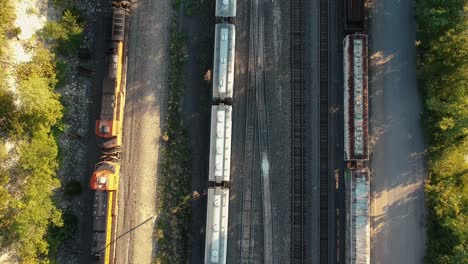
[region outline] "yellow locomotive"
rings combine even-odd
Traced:
[[[120,161],[119,154],[122,143],[122,138],[123,120],[125,100],[125,86],[123,83],[125,56],[125,38],[126,20],[128,9],[130,3],[126,1],[121,1],[117,2],[113,2],[111,43],[107,53],[107,72],[102,84],[102,94],[101,109],[99,118],[96,122],[95,132],[97,143],[102,152],[101,161],[95,165],[95,170],[90,180],[90,188],[94,190],[93,209],[93,225],[91,259],[91,263],[100,263],[105,264],[114,263],[115,253],[116,224],[117,210],[117,194],[119,182],[120,168]]]

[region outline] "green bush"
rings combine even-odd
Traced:
[[[8,37],[10,30],[13,26],[13,22],[15,18],[14,8],[10,0],[0,0],[0,11],[1,9],[0,16],[0,56],[4,55],[5,49],[4,51],[5,43],[5,42]]]
[[[431,145],[429,157],[429,176],[426,186],[426,198],[428,209],[427,229],[428,239],[426,255],[426,263],[467,263],[468,259],[467,245],[468,235],[468,166],[466,158],[468,150],[468,19],[466,15],[468,4],[465,0],[450,0],[446,1],[430,0],[416,0],[416,16],[418,27],[417,35],[418,39],[418,77],[425,99],[425,124]]]
[[[65,56],[72,55],[76,55],[81,44],[82,37],[84,28],[82,20],[77,12],[71,9],[67,9],[59,21],[49,21],[45,26],[40,35],[46,40],[53,43],[59,55]]]
[[[49,255],[56,255],[59,247],[61,243],[67,239],[70,239],[76,232],[78,228],[78,217],[70,212],[64,212],[62,215],[63,226],[50,225],[48,231],[46,239],[49,246]]]
[[[65,184],[64,191],[65,195],[70,196],[76,196],[82,193],[82,186],[80,182],[76,180],[71,180]]]
[[[56,160],[57,148],[54,138],[50,136],[47,129],[43,128],[33,133],[29,139],[23,139],[18,148],[19,154],[19,159],[14,172],[6,171],[0,174],[6,175],[6,180],[10,186],[16,186],[15,191],[7,200],[6,205],[0,213],[0,218],[2,233],[0,244],[14,249],[21,263],[37,263],[47,255],[49,251],[49,246],[45,239],[47,233],[50,225],[58,226],[62,226],[61,215],[52,198],[54,189],[58,188],[59,183],[55,175],[58,165]]]
[[[39,44],[35,49],[31,61],[17,65],[15,74],[18,93],[14,94],[8,90],[5,71],[0,66],[0,134],[13,140],[17,145],[13,152],[18,158],[17,162],[7,169],[2,166],[10,156],[0,147],[0,250],[6,249],[13,250],[20,263],[48,263],[56,252],[57,246],[73,233],[77,225],[76,217],[61,213],[54,198],[54,192],[60,185],[56,175],[59,166],[57,142],[55,136],[63,125],[61,121],[64,109],[60,102],[60,96],[55,91],[60,79],[65,79],[66,68],[63,63],[59,62],[56,56],[43,45]],[[66,11],[58,22],[49,22],[43,32],[43,37],[54,49],[55,53],[76,55],[81,41],[83,23],[72,11]],[[14,18],[11,2],[7,0],[0,0],[0,45],[4,46],[8,34],[20,32],[11,27]],[[66,187],[69,194],[79,193],[81,188],[71,183]],[[1,50],[0,59],[4,59],[4,50]]]

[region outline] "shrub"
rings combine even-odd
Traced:
[[[0,165],[0,247],[12,250],[20,263],[48,263],[59,244],[73,233],[77,225],[76,217],[66,213],[62,215],[54,198],[54,190],[60,186],[56,173],[59,164],[57,143],[53,132],[60,130],[63,111],[59,94],[55,92],[58,82],[57,78],[62,76],[66,70],[63,64],[57,64],[57,57],[44,46],[40,44],[35,49],[31,61],[17,66],[15,74],[17,86],[17,96],[8,91],[6,84],[6,76],[4,70],[0,67],[0,130],[2,136],[7,134],[18,146],[15,151],[19,158],[11,169],[6,170]],[[69,54],[76,54],[83,28],[81,20],[70,11],[66,11],[60,21],[47,23],[43,39],[50,42],[56,53]],[[11,27],[14,17],[10,0],[0,0],[0,45],[4,46],[4,42],[8,34],[19,34],[20,30]],[[68,194],[80,193],[81,186],[71,183],[67,187]],[[0,164],[6,162],[7,155],[0,146]],[[0,58],[4,59],[2,52]]]
[[[59,21],[49,21],[45,26],[40,35],[47,41],[53,44],[58,53],[63,56],[76,55],[79,47],[81,43],[84,26],[82,20],[77,13],[72,11],[71,9],[67,9],[64,13],[62,17]]]
[[[71,180],[65,184],[64,191],[65,195],[70,196],[76,196],[82,193],[82,186],[80,182],[76,180]]]

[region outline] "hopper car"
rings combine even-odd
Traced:
[[[232,127],[232,104],[234,81],[235,39],[236,30],[233,24],[236,14],[236,0],[216,0],[216,4],[215,15],[220,23],[215,24],[215,37],[213,75],[212,105],[210,143],[209,170],[208,180],[211,186],[208,191],[207,215],[205,245],[205,264],[226,264],[227,254],[228,228],[229,204],[229,193],[231,153]]]
[[[232,106],[221,104],[219,105],[212,105],[210,151],[209,168],[209,180],[217,183],[228,182],[230,181],[230,170],[231,152],[232,116]]]
[[[231,24],[216,24],[215,29],[215,44],[214,57],[213,80],[213,100],[216,101],[228,102],[233,98],[234,75],[235,44],[235,26]]]
[[[207,218],[205,249],[205,264],[226,264],[227,244],[229,203],[229,189],[218,187],[208,188]]]
[[[94,191],[93,210],[92,244],[91,255],[91,263],[102,264],[110,264],[114,263],[115,250],[115,237],[117,209],[117,194],[119,182],[120,170],[120,158],[119,154],[122,143],[122,137],[123,119],[125,99],[125,85],[123,85],[125,56],[125,29],[127,13],[130,3],[126,1],[113,1],[112,20],[112,31],[110,44],[107,53],[107,69],[106,74],[102,83],[102,97],[100,114],[96,122],[95,133],[97,143],[102,153],[100,160],[96,165],[90,181],[90,188]]]
[[[234,18],[236,15],[236,0],[216,0],[215,16],[221,18]]]

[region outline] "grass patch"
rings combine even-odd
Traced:
[[[187,53],[184,36],[178,30],[177,16],[175,15],[171,23],[171,38],[169,54],[170,58],[168,105],[168,110],[166,120],[165,142],[162,147],[162,151],[163,161],[161,165],[162,169],[162,174],[158,183],[159,191],[158,199],[160,208],[159,218],[156,225],[155,231],[155,235],[158,242],[158,251],[156,257],[156,263],[188,263],[190,256],[190,240],[189,236],[190,210],[190,199],[191,151],[187,132],[182,123],[181,110],[180,102],[183,89],[182,78],[182,69],[187,59]]]

